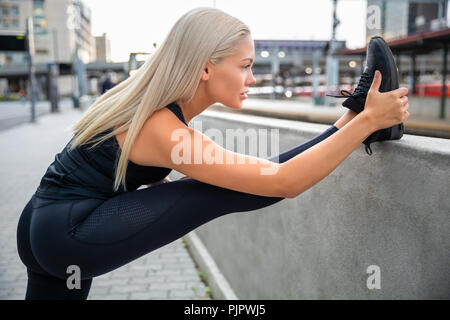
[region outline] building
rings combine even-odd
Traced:
[[[91,33],[91,10],[80,0],[27,0],[23,1],[13,0],[2,0],[0,4],[0,34],[26,34],[26,18],[32,16],[34,24],[35,56],[34,61],[38,70],[42,70],[39,65],[55,62],[61,64],[71,64],[74,59],[74,55],[77,47],[79,59],[86,64],[96,60],[96,52],[95,39]],[[0,52],[0,62],[3,70],[8,70],[7,81],[11,91],[17,91],[21,88],[26,88],[27,74],[22,71],[23,65],[27,63],[26,53],[16,52]],[[58,82],[61,94],[70,94],[73,90],[74,82],[71,74],[59,77]],[[37,75],[38,85],[42,92],[45,85],[45,75]],[[5,78],[1,82],[4,87]]]
[[[7,35],[24,34],[26,29],[26,22],[25,17],[33,15],[33,3],[30,1],[24,1],[2,0],[0,3],[0,34]],[[13,63],[22,63],[24,60],[24,55],[20,53],[8,52],[0,52],[0,65],[8,64]]]
[[[255,61],[252,69],[256,80],[255,86],[250,88],[250,94],[260,94],[264,95],[268,93],[278,97],[311,96],[314,85],[319,86],[320,95],[324,96],[327,84],[326,69],[326,62],[327,56],[330,46],[330,40],[281,40],[255,39]],[[340,74],[340,82],[347,89],[356,82],[362,70],[362,60],[351,56],[340,56],[338,61]],[[346,42],[340,40],[335,42],[338,50],[342,50],[346,49]]]
[[[102,34],[104,35],[95,37],[96,45],[96,61],[103,62],[110,62],[111,60],[111,53],[110,40],[107,38],[105,33]]]
[[[439,114],[439,119],[445,119],[446,109],[446,100],[450,93],[450,83],[448,79],[448,67],[450,63],[448,52],[450,45],[450,11],[449,0],[400,0],[396,1],[376,0],[367,0],[367,11],[366,42],[374,35],[380,35],[386,40],[395,58],[398,69],[400,85],[410,88],[410,97],[419,99],[423,108],[420,112],[427,115],[432,114]],[[365,57],[367,45],[362,48],[340,51],[341,56]],[[381,19],[375,19],[374,19],[377,15]],[[379,24],[373,22],[379,20]]]
[[[448,14],[449,4],[449,0],[398,0],[394,1],[380,0],[367,0],[367,6],[368,22],[366,26],[366,44],[372,36],[379,35],[388,40],[405,37],[423,32],[434,31],[448,27],[450,24],[450,15]]]
[[[68,62],[72,61],[74,52],[78,41],[80,58],[86,63],[96,60],[95,43],[94,37],[91,34],[91,20],[90,9],[79,0],[74,1],[70,0],[32,0],[26,1],[2,0],[1,4],[0,29],[0,34],[12,34],[25,33],[26,29],[25,23],[27,17],[32,15],[34,20],[34,24],[36,55],[35,58],[36,63],[53,61],[58,62]],[[26,61],[23,53],[0,53],[5,56],[4,63],[22,62]],[[80,13],[78,18],[78,9]]]

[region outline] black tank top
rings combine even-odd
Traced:
[[[60,153],[56,154],[54,162],[49,167],[41,180],[40,184],[35,193],[36,196],[49,199],[83,199],[87,198],[108,199],[125,191],[122,184],[115,193],[113,189],[115,170],[121,150],[115,136],[113,136],[95,148],[88,150],[87,147],[93,145],[90,143],[78,147],[69,152],[69,142]],[[127,191],[133,191],[143,185],[153,183],[161,180],[167,176],[173,169],[155,166],[145,166],[139,165],[129,160],[126,175],[126,183]],[[179,106],[174,102],[166,106],[184,123],[187,125],[181,110]],[[111,132],[114,128],[110,128],[97,136],[101,136]]]

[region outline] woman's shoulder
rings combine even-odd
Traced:
[[[165,166],[165,162],[162,161],[167,157],[165,157],[156,151],[161,149],[160,146],[169,144],[176,129],[184,129],[188,128],[176,115],[167,108],[163,108],[156,111],[146,120],[135,141],[130,154],[130,159],[137,164],[145,166]],[[125,137],[125,135],[118,137],[119,143],[123,144]]]

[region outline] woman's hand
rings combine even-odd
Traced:
[[[400,88],[387,92],[378,92],[381,82],[381,73],[377,70],[375,73],[374,79],[368,93],[364,109],[362,113],[366,114],[367,118],[371,121],[375,131],[381,129],[388,128],[394,125],[399,124],[407,120],[410,115],[408,111],[409,105],[407,96],[408,92],[408,88]]]

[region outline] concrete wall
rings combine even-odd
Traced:
[[[409,112],[413,115],[421,116],[430,118],[439,119],[440,112],[441,108],[441,97],[421,97],[415,96],[413,97],[409,97],[408,100],[410,105]],[[450,97],[447,97],[446,99],[445,118],[446,120],[450,120]]]
[[[310,189],[294,199],[285,199],[269,207],[249,212],[232,213],[208,222],[195,230],[239,299],[450,299],[450,140],[407,135],[398,141],[378,142],[372,145],[373,156],[366,155],[362,144],[328,176]],[[249,115],[224,113],[208,110],[190,122],[201,121],[203,132],[210,128],[227,129],[280,128],[280,153],[323,132],[329,126],[288,120],[277,120]],[[380,289],[368,289],[367,280],[374,272],[366,273],[372,264],[380,268]]]

